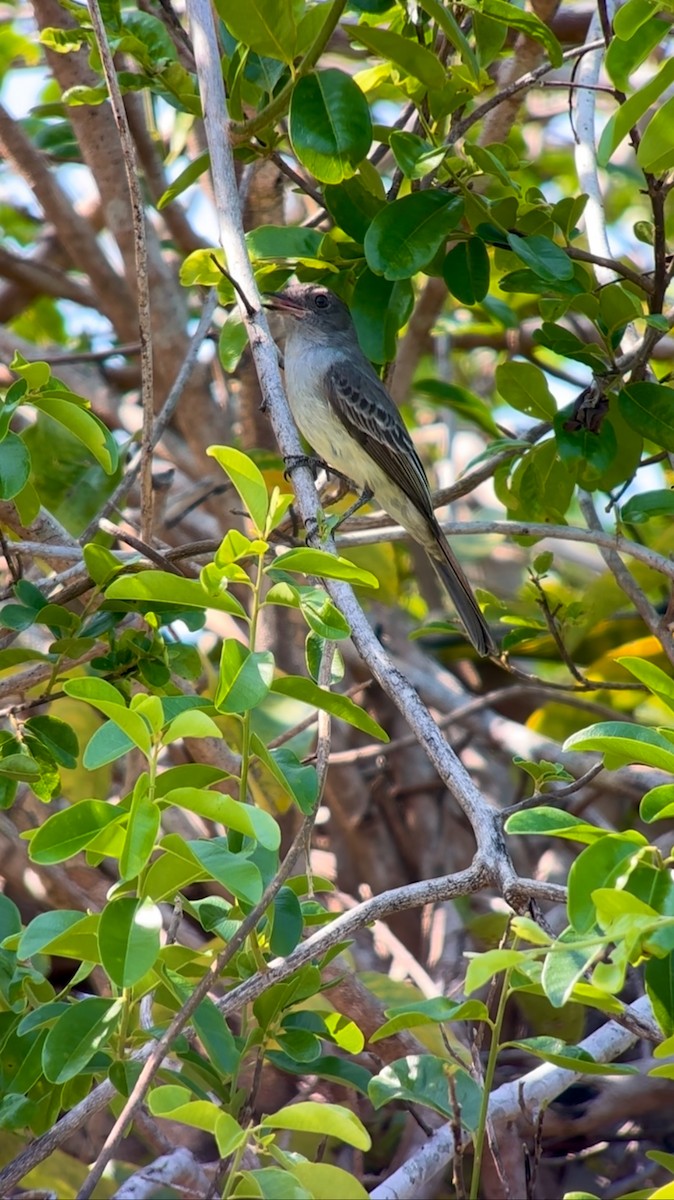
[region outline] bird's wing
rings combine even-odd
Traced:
[[[358,364],[345,360],[339,360],[328,370],[326,380],[330,398],[335,412],[349,434],[361,445],[383,472],[397,484],[423,515],[433,519],[434,514],[429,483],[417,451],[393,401],[373,369],[367,371]]]

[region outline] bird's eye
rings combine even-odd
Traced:
[[[317,293],[314,298],[314,303],[317,308],[323,309],[327,308],[329,304],[329,300],[327,296],[322,293]]]

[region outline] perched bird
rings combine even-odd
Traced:
[[[266,298],[265,305],[283,314],[287,335],[284,355],[287,396],[295,422],[314,451],[329,465],[355,483],[362,493],[356,507],[372,498],[423,547],[456,608],[473,645],[480,655],[497,654],[494,641],[465,575],[435,517],[429,483],[414,444],[393,400],[360,348],[354,325],[347,306],[324,286],[296,284]]]

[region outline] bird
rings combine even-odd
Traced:
[[[373,498],[424,549],[442,585],[451,598],[475,650],[482,656],[498,654],[496,645],[466,576],[435,516],[428,479],[411,437],[390,394],[361,349],[353,320],[346,304],[328,288],[320,285],[295,283],[265,297],[265,306],[282,314],[285,328],[284,369],[288,402],[297,427],[321,460],[354,483],[361,494],[347,515]]]

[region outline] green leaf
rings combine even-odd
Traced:
[[[57,718],[45,715],[27,719],[24,724],[24,729],[34,735],[47,749],[59,765],[72,769],[76,768],[79,751],[79,745],[77,736],[69,724]]]
[[[646,792],[640,801],[639,813],[641,820],[647,823],[652,823],[657,820],[671,818],[674,813],[674,784],[663,784],[655,787]]]
[[[596,945],[578,949],[574,948],[573,942],[579,936],[569,928],[563,932],[553,950],[548,953],[545,959],[541,976],[541,983],[547,998],[555,1008],[562,1008],[571,997],[575,986],[587,970],[597,952]],[[568,947],[564,946],[560,949],[561,943],[569,943]]]
[[[381,209],[385,207],[385,201],[380,197],[373,194],[363,183],[357,175],[337,185],[327,185],[324,189],[324,201],[328,211],[338,226],[350,237],[361,244],[372,220]]]
[[[356,168],[368,153],[372,139],[372,127],[369,107],[363,93],[349,75],[336,69],[312,72],[300,79],[292,93],[289,117],[289,135],[293,150],[299,160],[319,181],[330,184],[337,184],[355,174]]]
[[[606,836],[608,832],[581,819],[556,808],[541,806],[516,813],[509,817],[505,825],[506,832],[510,834],[525,834],[537,836],[555,836],[574,841],[591,844]]]
[[[598,152],[598,161],[600,166],[606,166],[615,150],[641,118],[658,99],[661,94],[674,82],[674,59],[667,59],[655,76],[632,96],[623,101],[604,127],[599,143]],[[624,12],[624,7],[619,12]]]
[[[513,949],[494,949],[477,954],[470,958],[466,972],[465,989],[467,996],[482,987],[485,983],[491,982],[495,976],[502,972],[521,965],[529,961],[528,956],[525,952]]]
[[[72,857],[87,846],[109,825],[122,819],[126,814],[116,807],[101,800],[83,800],[60,812],[54,813],[37,830],[31,840],[28,853],[31,860],[42,865],[52,865]]]
[[[674,680],[656,665],[641,658],[630,656],[620,656],[616,660],[641,682],[674,713]]]
[[[85,749],[82,760],[82,765],[88,770],[93,771],[99,768],[117,760],[133,748],[134,742],[113,722],[109,720],[95,730]]]
[[[229,446],[210,446],[206,452],[214,458],[229,477],[237,490],[259,533],[263,532],[267,516],[269,501],[267,489],[263,476],[250,457],[237,449]]]
[[[452,1001],[444,997],[436,997],[426,1000],[421,1000],[386,1010],[387,1021],[368,1038],[370,1044],[388,1037],[402,1030],[430,1024],[434,1024],[460,1020],[477,1021],[489,1020],[489,1014],[485,1004],[481,1001],[466,1001],[462,1002]]]
[[[372,362],[379,363],[391,362],[395,357],[397,332],[410,316],[414,300],[412,289],[408,281],[391,282],[365,268],[359,275],[351,297],[350,310],[356,328],[361,349]]]
[[[233,310],[229,315],[221,327],[218,339],[218,355],[220,363],[227,373],[231,373],[236,370],[242,355],[248,343],[248,335],[238,310]]]
[[[656,15],[648,18],[636,29],[629,38],[613,38],[608,47],[605,58],[605,65],[609,76],[617,89],[626,92],[630,87],[630,76],[635,70],[650,54],[654,47],[658,45],[666,34],[668,26]],[[636,0],[641,5],[643,0]]]
[[[674,452],[674,390],[668,386],[646,382],[629,384],[618,394],[618,404],[620,412],[630,427],[667,451]]]
[[[28,481],[31,469],[31,460],[29,452],[22,439],[16,433],[8,432],[0,443],[0,500],[9,500],[20,493]]]
[[[118,467],[119,455],[117,444],[111,433],[99,418],[76,402],[79,398],[73,396],[73,400],[62,398],[66,393],[55,395],[48,393],[40,393],[32,398],[35,406],[63,426],[84,445],[107,474],[113,474]]]
[[[464,203],[462,199],[447,192],[436,189],[412,193],[388,205],[372,220],[365,237],[364,246],[367,263],[372,271],[390,280],[406,280],[427,266],[459,223],[463,214]]]
[[[113,600],[124,600],[132,602],[147,611],[160,611],[164,608],[190,609],[203,610],[209,608],[239,616],[245,616],[243,608],[234,597],[220,590],[217,595],[206,591],[200,582],[155,569],[139,572],[133,575],[123,575],[114,580],[106,590],[106,598]]]
[[[548,1037],[532,1037],[504,1043],[508,1046],[521,1049],[544,1061],[563,1068],[589,1075],[604,1076],[633,1074],[638,1073],[637,1068],[624,1064],[598,1062],[580,1046],[569,1045],[559,1039]]]
[[[542,370],[533,364],[517,361],[511,361],[497,365],[495,376],[496,386],[501,396],[514,408],[538,420],[552,421],[557,410],[557,407]]]
[[[217,880],[230,893],[240,899],[253,905],[258,903],[262,896],[263,884],[259,869],[241,853],[234,854],[227,848],[227,838],[214,838],[209,841],[195,840],[185,844],[213,879]]]
[[[224,23],[236,39],[259,54],[290,63],[294,60],[297,33],[296,16],[297,7],[293,0],[250,0],[243,4],[233,4],[226,0],[216,0],[216,9]]]
[[[485,243],[479,238],[473,237],[464,242],[460,242],[446,255],[442,268],[443,277],[451,293],[463,304],[474,305],[481,302],[489,291],[490,265],[489,255]]]
[[[644,171],[657,175],[665,174],[674,164],[674,97],[671,97],[656,109],[644,131],[637,152],[637,161]]]
[[[674,1032],[674,952],[670,952],[663,958],[651,957],[646,963],[644,976],[647,994],[651,1002],[655,1016],[666,1037],[671,1037]]]
[[[475,425],[490,436],[499,437],[499,430],[488,407],[482,399],[465,388],[436,379],[426,378],[414,381],[414,392],[429,397],[435,404],[448,407],[470,423]]]
[[[511,249],[537,276],[548,282],[554,282],[559,279],[568,280],[574,276],[574,265],[563,249],[546,236],[534,235],[525,238],[513,233],[507,233],[507,239]]]
[[[125,880],[135,879],[147,865],[155,847],[160,825],[161,814],[158,806],[148,794],[147,776],[141,775],[136,782],[125,837],[119,863],[120,879]]]
[[[655,730],[620,721],[598,723],[571,735],[564,744],[563,749],[578,751],[596,750],[603,754],[607,769],[616,769],[621,766],[637,763],[659,768],[671,773],[674,769],[674,747],[668,739]]]
[[[23,932],[16,950],[18,961],[24,961],[43,951],[58,937],[65,931],[85,919],[83,913],[72,910],[58,910],[49,912],[41,913],[32,919]]]
[[[106,1043],[121,1018],[123,1003],[122,999],[112,1000],[95,997],[89,997],[73,1003],[48,1032],[42,1051],[42,1065],[47,1081],[56,1084],[63,1084],[81,1073],[100,1047]]]
[[[587,933],[595,927],[597,915],[592,895],[599,888],[615,886],[615,879],[624,869],[625,860],[631,858],[639,848],[647,844],[644,836],[632,830],[621,834],[608,836],[585,848],[572,864],[568,879],[568,915],[573,928],[579,933]]]
[[[223,738],[222,732],[213,719],[200,709],[194,709],[180,713],[169,723],[162,737],[163,744],[167,745],[179,739],[190,738]]]
[[[368,734],[385,742],[389,740],[387,732],[359,706],[354,703],[350,698],[320,687],[311,680],[300,676],[286,676],[274,681],[271,688],[272,692],[290,697],[327,712]]]
[[[309,1190],[309,1194],[317,1200],[367,1200],[368,1194],[363,1186],[350,1172],[329,1163],[321,1162],[306,1162],[296,1161],[287,1169]],[[320,1074],[314,1063],[312,1073]]]
[[[674,513],[674,491],[667,489],[656,489],[651,491],[632,496],[621,508],[620,515],[623,522],[631,524],[642,524],[655,517],[664,516],[671,517]]]
[[[243,804],[229,795],[194,787],[182,787],[169,790],[164,797],[166,803],[175,805],[236,830],[252,838],[271,851],[276,851],[280,844],[280,830],[277,822],[270,814],[251,805]]]
[[[64,691],[73,698],[87,702],[100,711],[117,725],[130,740],[146,755],[150,753],[151,745],[149,728],[141,715],[126,708],[122,696],[112,685],[101,679],[89,678],[78,678],[66,681]]]
[[[272,930],[269,943],[271,952],[276,956],[286,956],[292,952],[299,943],[302,935],[304,922],[301,907],[298,899],[292,890],[287,887],[282,887],[276,895],[273,905]]]
[[[298,226],[279,226],[271,224],[261,226],[246,234],[246,244],[252,260],[319,260],[321,246],[325,236],[318,231]]]
[[[478,1127],[480,1116],[482,1089],[463,1068],[451,1067],[440,1058],[429,1054],[407,1056],[388,1065],[372,1079],[368,1088],[368,1095],[374,1107],[378,1109],[394,1100],[423,1105],[450,1119],[456,1117],[449,1088],[448,1077],[453,1077],[457,1102],[460,1109],[461,1124],[470,1131],[475,1131]]]
[[[222,712],[235,713],[245,713],[256,707],[266,696],[272,683],[274,674],[274,657],[271,651],[262,651],[252,652],[235,638],[225,638],[222,645],[218,682],[214,702],[217,709]]]
[[[374,52],[377,56],[400,67],[405,73],[420,81],[429,89],[441,89],[446,81],[446,73],[442,64],[434,53],[411,38],[403,36],[390,30],[360,24],[356,26],[345,26],[345,31],[350,40],[357,42]]]
[[[102,964],[112,982],[121,988],[129,988],[139,981],[153,966],[159,954],[162,918],[160,909],[150,901],[129,897],[123,897],[109,902],[102,911],[99,924],[98,939]]]
[[[253,733],[251,741],[251,748],[284,791],[296,802],[303,813],[311,812],[318,798],[318,779],[314,766],[302,764],[296,754],[284,746],[270,752],[260,737]]]
[[[421,6],[424,10],[440,27],[450,43],[460,55],[463,63],[468,67],[476,84],[480,79],[480,68],[474,52],[468,42],[450,8],[445,6],[440,0],[422,0]]]
[[[179,173],[160,197],[156,206],[160,212],[175,200],[207,170],[210,164],[210,155],[206,151],[196,157],[184,170]]]
[[[281,570],[296,573],[343,580],[357,585],[375,588],[379,586],[378,581],[374,575],[345,558],[325,551],[308,548],[298,548],[287,551],[274,559],[269,571]]]
[[[304,1133],[317,1133],[324,1137],[327,1133],[345,1143],[363,1151],[370,1150],[371,1139],[361,1121],[348,1109],[340,1105],[319,1103],[310,1101],[303,1101],[284,1108],[263,1118],[261,1125],[266,1128],[291,1130]]]
[[[561,46],[549,26],[533,13],[521,9],[505,0],[484,0],[480,3],[471,0],[467,6],[480,12],[484,15],[541,43],[545,48],[553,66],[560,67],[563,61]]]
[[[422,179],[428,174],[436,171],[448,153],[448,148],[444,146],[435,146],[415,134],[393,130],[389,137],[389,144],[397,164],[407,178],[413,180]]]

